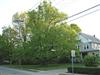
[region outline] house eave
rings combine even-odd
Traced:
[[[98,49],[95,49],[91,50],[83,50],[79,51],[82,53],[87,52],[95,52],[100,50]]]

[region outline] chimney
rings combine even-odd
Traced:
[[[92,36],[95,37],[95,35]]]

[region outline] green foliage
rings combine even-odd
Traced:
[[[9,47],[8,42],[4,37],[0,35],[0,64],[4,62],[4,61],[9,59]]]
[[[98,67],[84,67],[80,66],[82,67],[74,67],[74,73],[83,74],[96,75],[100,75],[100,68]],[[72,67],[68,67],[68,72],[72,73],[70,72],[72,72]]]
[[[33,57],[36,57],[35,60],[39,60],[38,62],[42,63],[43,61],[43,65],[45,63],[55,62],[59,63],[64,62],[68,62],[69,60],[70,54],[70,50],[75,49],[75,45],[77,44],[77,39],[76,41],[77,35],[77,34],[76,30],[72,29],[71,26],[70,26],[66,23],[56,23],[62,20],[67,17],[64,13],[60,12],[55,8],[51,6],[52,5],[46,2],[42,2],[44,3],[42,4],[38,7],[37,11],[33,10],[28,12],[28,24],[27,24],[31,31],[32,36],[30,44],[31,44],[30,47],[32,44],[32,47],[31,47],[33,51],[35,56]],[[53,49],[57,52],[51,52],[51,51]]]
[[[9,55],[8,55],[10,63],[11,64],[14,58],[13,59],[14,54],[13,54],[15,47],[15,43],[16,45],[18,40],[16,38],[17,33],[16,32],[13,28],[9,27],[4,27],[3,30],[2,36],[4,40],[5,40],[8,47],[5,47],[8,49]]]
[[[84,60],[84,64],[87,66],[97,66],[98,65],[98,61],[99,61],[97,56],[93,55],[88,55],[86,56],[85,56]]]
[[[51,4],[44,1],[42,4],[40,4],[37,10],[28,11],[28,13],[20,13],[22,14],[16,13],[13,17],[13,23],[14,21],[12,29],[11,27],[10,27],[3,29],[3,33],[2,36],[3,36],[7,39],[10,50],[9,48],[9,58],[11,63],[22,64],[40,64],[57,63],[64,63],[69,62],[70,58],[70,50],[74,49],[77,50],[76,47],[77,42],[78,44],[77,38],[77,34],[79,31],[79,27],[77,25],[73,26],[68,25],[66,22],[62,23],[58,23],[58,22],[63,20],[63,19],[67,18],[67,15],[63,13],[58,11],[59,10],[52,6],[51,5]],[[25,22],[23,23],[19,21],[18,23],[18,20],[22,20]],[[51,50],[55,50],[54,52]]]
[[[77,32],[77,33],[80,32],[81,32],[81,30],[78,26],[77,24],[70,24],[71,28]]]

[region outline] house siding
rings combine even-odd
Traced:
[[[91,54],[95,53],[95,54],[100,56],[100,40],[93,36],[82,33],[78,35],[80,36],[79,37],[80,43],[78,44],[80,52],[82,53]]]

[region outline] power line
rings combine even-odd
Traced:
[[[76,16],[88,11],[93,9],[99,6],[100,6],[100,4],[98,4],[96,5],[84,10],[73,15],[63,19],[64,20],[60,20],[56,22],[54,23],[57,23],[63,21],[67,19],[69,19]],[[87,13],[83,15],[69,21],[67,22],[70,22],[80,18],[90,14],[96,12],[100,10],[96,10],[94,11],[93,11],[89,13]],[[34,6],[35,8],[38,7],[38,5],[42,2],[44,1],[42,0],[38,2],[29,10],[32,10]]]
[[[85,12],[93,9],[99,6],[100,6],[100,4],[98,4],[94,6],[84,10],[73,15],[63,19],[55,22],[56,23],[58,23],[66,20],[67,19],[74,17],[81,14]],[[81,16],[75,19],[68,21],[69,22],[70,22],[74,20],[79,19],[79,18],[90,14],[96,12],[96,11],[92,12],[91,12],[87,14]]]
[[[99,6],[100,6],[100,4],[98,4],[94,6],[82,11],[75,14],[67,18],[70,18],[78,15],[90,10]]]
[[[42,4],[43,0],[38,1],[35,5],[34,3],[34,6],[29,10],[32,10],[38,7],[40,4],[41,2]]]
[[[32,10],[36,8],[44,1],[46,0],[39,0],[35,5],[34,3],[34,6],[29,10]],[[51,0],[47,0],[49,2],[51,2]]]
[[[85,16],[89,15],[98,11],[100,11],[100,9],[97,9],[97,10],[87,13],[74,19],[73,19],[66,22],[70,22],[78,19]]]

